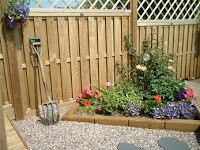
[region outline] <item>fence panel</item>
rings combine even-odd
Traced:
[[[197,78],[199,77],[199,73],[197,73],[199,66],[197,66],[198,53],[199,49],[198,46],[199,34],[198,36],[199,31],[199,27],[200,25],[196,24],[190,24],[158,25],[153,25],[146,23],[146,27],[144,24],[138,26],[138,32],[139,37],[138,38],[139,40],[138,45],[139,43],[139,48],[138,53],[142,53],[142,42],[145,37],[150,39],[151,41],[151,45],[153,45],[160,42],[163,46],[165,53],[174,53],[176,57],[177,64],[176,69],[177,74],[176,77],[182,79],[192,79]],[[152,36],[154,34],[155,39],[153,41]]]
[[[69,101],[77,98],[78,93],[91,84],[95,86],[99,87],[99,83],[103,84],[108,81],[113,83],[118,79],[122,77],[117,74],[116,65],[117,61],[127,63],[129,62],[127,53],[124,48],[124,35],[130,34],[130,16],[129,13],[127,15],[112,17],[113,16],[102,17],[104,16],[90,17],[30,17],[28,21],[21,28],[22,32],[21,35],[22,37],[21,44],[23,48],[22,53],[22,66],[24,73],[24,83],[26,88],[25,93],[26,97],[25,108],[28,111],[34,110],[43,103],[47,101],[40,71],[38,68],[38,62],[35,55],[30,48],[29,42],[29,38],[34,37],[40,37],[42,42],[42,61],[43,61],[48,84],[53,99],[57,99],[60,103]]]

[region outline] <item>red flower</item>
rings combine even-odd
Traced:
[[[96,99],[97,98],[99,97],[99,93],[97,92],[94,93]]]
[[[155,95],[157,96],[154,96],[154,99],[160,102],[161,102],[162,99],[161,98],[159,95]]]
[[[84,106],[88,106],[92,104],[91,103],[90,101],[85,101],[84,104]]]
[[[83,96],[81,97],[86,98],[86,95],[84,94],[81,95]]]

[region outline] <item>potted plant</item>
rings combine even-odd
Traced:
[[[7,4],[4,6],[3,13],[4,14],[6,27],[11,28],[15,28],[17,26],[17,22],[23,21],[27,20],[29,14],[29,10],[30,11],[28,6],[29,2],[26,0],[9,0]]]

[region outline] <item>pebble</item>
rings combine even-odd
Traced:
[[[13,121],[28,146],[32,150],[45,150],[49,149],[54,150],[64,150],[68,149],[73,150],[117,150],[117,145],[120,143],[125,143],[134,144],[135,146],[143,148],[147,150],[163,150],[157,143],[158,140],[164,137],[169,137],[176,138],[181,141],[186,142],[191,150],[195,150],[199,149],[198,139],[200,139],[200,135],[195,133],[187,132],[180,132],[165,130],[148,129],[138,128],[123,126],[116,126],[96,124],[80,122],[66,121],[61,121],[55,125],[45,126],[38,121],[40,119],[37,117],[33,117],[28,119],[17,121]],[[62,116],[65,112],[62,112],[61,115]]]

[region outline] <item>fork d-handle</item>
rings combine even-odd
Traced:
[[[40,56],[39,51],[39,46],[35,47],[36,46],[32,45],[34,50],[36,53],[38,57],[39,62],[42,75],[44,87],[45,87],[46,95],[49,102],[51,102],[52,101],[50,96],[47,84],[45,75],[44,70],[43,63]]]

